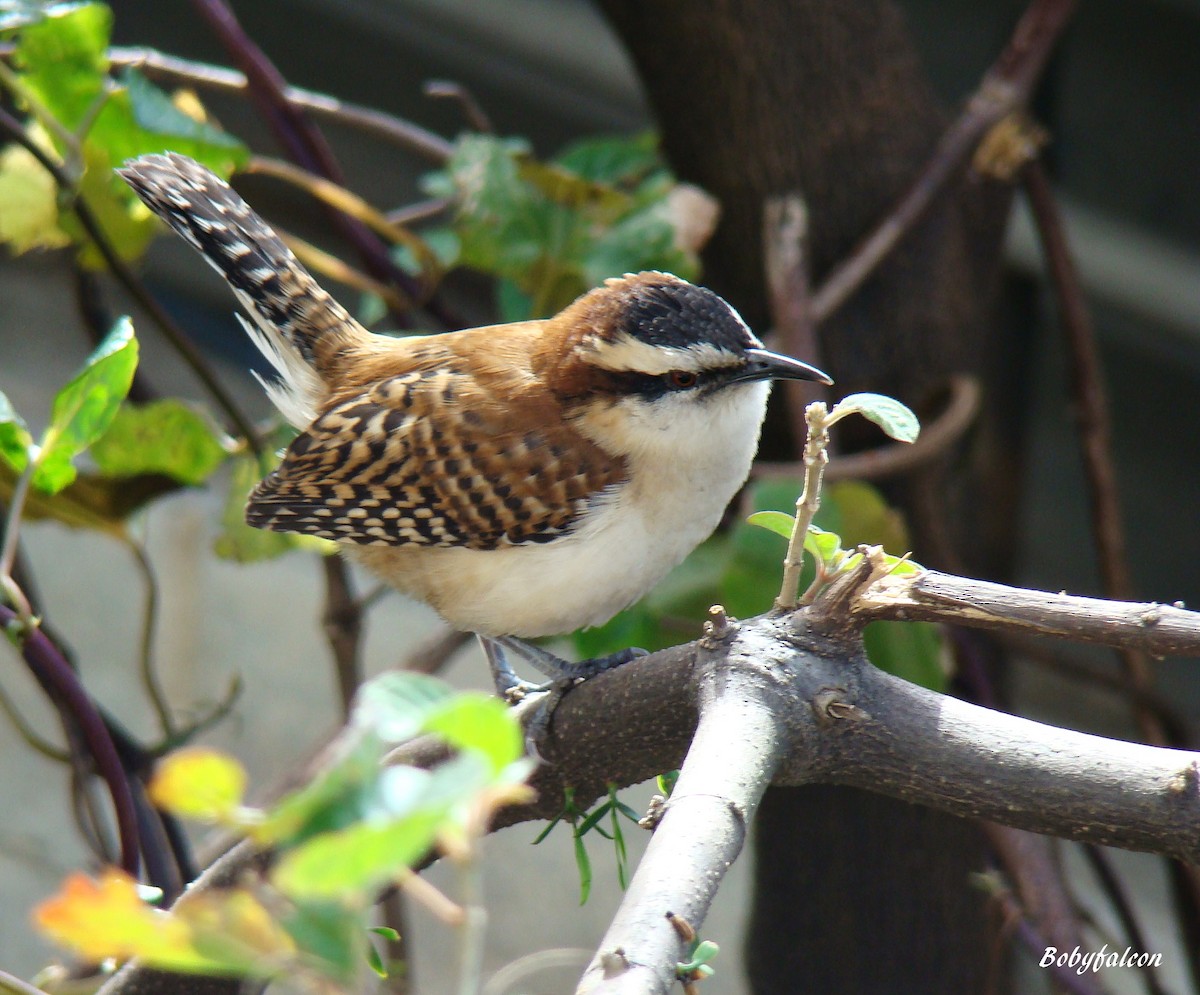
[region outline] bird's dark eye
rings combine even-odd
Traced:
[[[665,375],[665,378],[672,388],[677,389],[689,389],[696,386],[699,380],[699,375],[691,371],[673,371]]]

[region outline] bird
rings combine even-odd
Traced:
[[[245,519],[253,527],[327,538],[385,582],[431,606],[449,625],[481,636],[494,669],[504,667],[502,648],[514,649],[556,680],[571,680],[625,661],[632,653],[571,664],[524,642],[602,624],[643,596],[717,527],[728,505],[747,479],[756,452],[773,379],[833,382],[821,369],[766,349],[733,307],[715,293],[668,273],[651,271],[610,278],[552,317],[427,335],[391,336],[370,332],[322,289],[265,221],[222,179],[184,155],[164,152],[129,160],[118,172],[148,207],[196,249],[223,276],[251,319],[238,318],[275,373],[262,384],[281,414],[298,432],[279,463],[249,494]]]

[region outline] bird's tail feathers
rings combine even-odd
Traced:
[[[368,334],[307,272],[272,228],[225,182],[192,159],[172,152],[131,159],[118,171],[148,207],[193,246],[226,279],[254,322],[242,322],[252,340],[279,374],[280,381],[263,385],[283,415],[300,428],[307,427],[326,392],[324,380],[334,359],[345,354],[346,348]]]

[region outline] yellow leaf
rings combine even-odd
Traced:
[[[240,806],[246,786],[246,772],[236,760],[218,751],[201,748],[189,748],[170,754],[160,762],[149,785],[149,796],[155,804],[180,816],[211,821],[231,820]]]
[[[122,870],[109,869],[96,881],[81,873],[69,875],[60,892],[35,908],[33,916],[36,925],[48,938],[90,960],[113,958],[123,960],[137,955],[159,963],[191,961],[194,957],[187,926],[173,920],[168,914],[150,907],[139,897],[135,881]]]
[[[254,895],[244,889],[229,889],[191,895],[179,903],[174,915],[189,926],[196,945],[208,955],[231,965],[240,965],[247,973],[268,974],[279,968],[296,953],[296,946],[291,937]]]
[[[240,974],[267,977],[281,972],[296,955],[295,943],[254,896],[242,888],[186,896],[175,910],[168,912],[152,908],[139,897],[135,880],[121,870],[109,869],[96,881],[83,874],[70,875],[60,892],[34,909],[33,918],[41,932],[60,945],[91,961],[137,958],[151,966],[174,971],[214,974]]]
[[[55,181],[26,148],[13,144],[0,151],[0,242],[7,242],[16,255],[35,248],[57,248],[69,244],[71,238],[58,224],[59,213]]]

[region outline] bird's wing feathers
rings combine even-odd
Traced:
[[[444,368],[413,371],[383,380],[327,410],[291,444],[280,467],[261,482],[250,496],[246,520],[254,527],[318,535],[333,540],[372,545],[413,545],[491,549],[504,545],[549,541],[570,532],[585,509],[605,491],[624,480],[625,466],[585,440],[560,419],[530,419],[494,402],[487,403],[479,385],[463,369]]]

